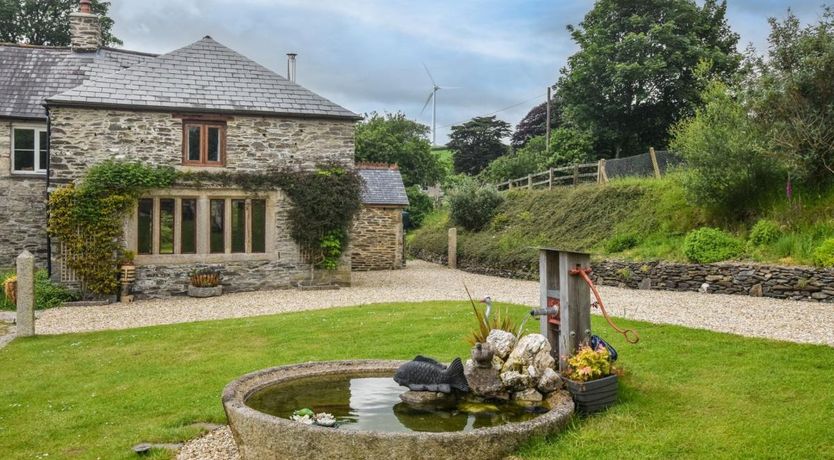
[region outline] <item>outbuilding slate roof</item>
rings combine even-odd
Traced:
[[[406,193],[403,181],[400,173],[396,166],[390,167],[386,165],[368,164],[357,164],[357,171],[365,182],[365,187],[362,194],[362,200],[364,204],[375,205],[404,206],[408,206],[409,202]]]
[[[358,119],[358,115],[292,82],[217,42],[208,36],[192,44],[108,76],[89,80],[74,88],[48,98],[48,104],[156,109],[178,109],[186,111],[274,114],[316,117],[328,117]]]
[[[108,48],[103,48],[95,52],[74,52],[68,48],[42,47],[2,44],[0,48],[0,117],[36,119],[46,119],[46,113],[43,105],[46,98],[78,86],[85,80],[111,74],[154,57],[155,55]]]

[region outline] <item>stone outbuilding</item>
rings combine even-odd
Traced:
[[[353,226],[351,245],[352,246],[351,265],[353,270],[378,270],[399,269],[405,267],[404,246],[403,211],[409,203],[400,173],[396,165],[361,163],[356,167],[366,186],[362,196],[364,206]]]

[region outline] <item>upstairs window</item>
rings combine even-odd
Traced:
[[[183,164],[195,166],[223,166],[225,162],[226,138],[226,123],[214,122],[198,122],[184,121],[183,126]]]
[[[45,173],[47,166],[47,133],[45,128],[39,127],[14,127],[12,131],[12,173]]]

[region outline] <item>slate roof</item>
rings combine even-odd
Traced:
[[[402,178],[399,170],[394,167],[357,164],[357,173],[365,180],[365,187],[362,194],[362,199],[364,204],[377,205],[408,206],[409,202],[405,190]]]
[[[108,48],[103,48],[95,52],[74,52],[68,48],[42,47],[0,44],[0,117],[46,119],[44,99],[77,86],[87,79],[114,73],[154,57],[155,55]]]
[[[79,86],[47,99],[50,104],[158,109],[176,109],[191,111],[270,114],[358,119],[358,115],[292,82],[217,42],[208,36],[192,44],[108,76],[89,80]]]

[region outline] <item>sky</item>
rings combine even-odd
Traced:
[[[207,35],[282,75],[286,75],[286,52],[298,52],[297,83],[357,113],[401,111],[426,125],[431,125],[431,106],[422,109],[433,87],[426,66],[441,89],[437,97],[437,144],[445,144],[450,127],[477,116],[495,114],[514,126],[533,106],[545,101],[546,87],[555,82],[568,57],[577,50],[565,27],[579,22],[594,3],[589,0],[263,0],[112,0],[110,15],[115,21],[114,34],[123,40],[125,49],[161,53],[168,52],[196,41]],[[817,20],[824,0],[728,0],[728,18],[732,29],[741,35],[740,50],[751,42],[759,51],[765,50],[769,16],[784,17],[789,6],[803,22]]]

